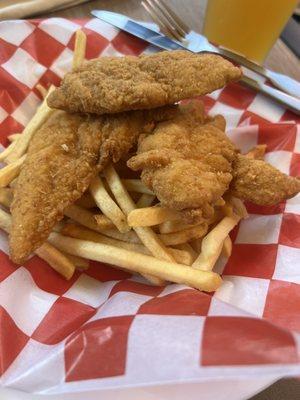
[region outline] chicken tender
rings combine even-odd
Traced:
[[[47,238],[53,227],[63,216],[64,209],[78,199],[87,188],[96,171],[96,167],[99,157],[99,150],[101,142],[101,129],[100,122],[94,119],[90,120],[78,115],[70,115],[60,112],[52,117],[35,135],[29,149],[26,161],[18,179],[11,210],[12,214],[12,227],[10,235],[10,249],[11,259],[18,264],[24,262],[31,252],[40,246]]]
[[[224,119],[218,115],[215,119],[205,118],[201,102],[194,101],[185,106],[180,106],[177,114],[172,120],[159,123],[152,134],[141,138],[138,147],[138,154],[128,161],[128,166],[134,170],[142,170],[141,179],[155,193],[162,205],[179,211],[183,211],[186,218],[195,220],[203,218],[210,218],[213,212],[213,206],[228,189],[232,178],[232,163],[236,156],[236,150],[234,146],[224,133],[225,123]]]
[[[171,119],[176,114],[177,106],[166,106],[150,110],[132,111],[132,112],[116,114],[116,117],[108,115],[99,117],[103,119],[102,130],[102,140],[99,164],[101,170],[110,160],[116,163],[121,159],[123,155],[126,155],[137,142],[139,135],[143,133],[150,133],[154,128],[156,122]]]
[[[233,179],[231,185],[231,190],[233,195],[243,200],[247,200],[258,205],[274,205],[284,200],[295,196],[300,190],[300,179],[288,176],[284,174],[269,164],[259,159],[251,159],[243,155],[239,154],[233,164]]]
[[[130,113],[98,117],[70,114],[60,111],[54,114],[35,134],[30,145],[25,163],[18,178],[11,209],[12,215],[12,227],[10,237],[10,252],[12,260],[17,263],[23,263],[32,251],[39,247],[46,239],[57,222],[62,219],[65,208],[76,201],[88,187],[95,174],[103,168],[110,159],[118,161],[122,155],[127,153],[138,137],[145,129],[149,131],[154,128],[155,119],[161,120],[168,117],[174,113],[174,109],[168,107],[149,112],[135,111]]]
[[[50,107],[61,109],[71,112],[83,112],[101,114],[114,113],[131,110],[148,109],[174,103],[178,101],[211,92],[224,86],[229,82],[238,80],[241,76],[241,70],[225,59],[219,56],[211,54],[196,54],[186,51],[166,51],[150,55],[117,57],[103,57],[85,62],[82,66],[71,72],[66,74],[60,87],[49,96],[48,103]]]

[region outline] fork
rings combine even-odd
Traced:
[[[186,24],[181,19],[169,6],[167,6],[163,0],[143,0],[141,4],[151,16],[156,23],[162,28],[174,39],[180,42],[191,51],[196,52],[206,51],[219,54],[245,67],[270,80],[274,86],[294,97],[300,98],[300,83],[293,79],[285,75],[270,70],[256,63],[249,60],[243,56],[223,47],[216,47],[209,43],[206,37],[190,30]],[[249,84],[250,77],[248,77],[247,83]]]

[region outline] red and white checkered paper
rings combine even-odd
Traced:
[[[21,268],[9,261],[6,235],[0,234],[0,373],[2,385],[34,393],[78,392],[91,389],[117,388],[237,377],[286,376],[299,375],[300,313],[300,196],[273,207],[259,207],[248,204],[250,218],[242,222],[232,235],[234,243],[233,254],[229,260],[220,260],[216,269],[223,274],[224,284],[213,296],[179,285],[170,285],[164,288],[150,286],[143,280],[105,265],[93,262],[85,273],[78,273],[69,281],[65,281],[40,259],[33,257]],[[75,31],[81,26],[88,35],[87,58],[93,58],[102,55],[138,54],[155,50],[144,43],[97,20],[69,20],[54,18],[43,20],[1,22],[0,28],[0,140],[3,146],[7,145],[7,135],[21,131],[40,102],[39,94],[35,88],[38,83],[48,87],[51,82],[57,85],[71,65]],[[263,97],[237,84],[233,84],[204,98],[207,109],[212,114],[221,113],[227,118],[229,137],[245,152],[258,143],[267,143],[266,160],[284,172],[293,175],[300,175],[300,130],[296,116]]]

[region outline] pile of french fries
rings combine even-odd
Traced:
[[[190,225],[183,222],[179,212],[161,206],[154,194],[138,179],[126,179],[116,172],[115,165],[109,164],[101,175],[95,177],[86,193],[74,204],[65,209],[65,217],[55,228],[47,240],[35,253],[66,279],[70,279],[76,269],[85,270],[89,267],[88,259],[107,263],[133,273],[141,274],[154,285],[165,285],[168,281],[187,285],[197,289],[209,292],[217,289],[222,281],[220,277],[213,269],[220,255],[230,257],[232,245],[229,233],[247,213],[245,206],[240,200],[231,197],[226,200],[221,199],[215,209],[215,214],[209,224],[205,223]],[[44,99],[37,111],[22,133],[11,135],[8,139],[12,142],[0,155],[0,160],[7,165],[0,170],[0,203],[3,207],[0,211],[0,228],[9,233],[11,224],[9,208],[13,198],[14,187],[19,173],[26,158],[26,153],[31,139],[36,131],[55,111],[47,106],[47,96],[55,88],[51,86],[48,91],[42,87],[38,87]],[[83,62],[85,56],[86,36],[82,31],[77,31],[76,36],[73,65],[74,69]],[[256,152],[252,151],[249,157],[255,157]],[[257,152],[261,155],[264,151],[260,148]]]

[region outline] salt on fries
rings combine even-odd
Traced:
[[[155,276],[160,280],[170,281],[181,284],[185,284],[191,287],[209,292],[216,290],[220,285],[222,281],[219,275],[211,271],[202,271],[180,264],[159,259],[146,255],[107,245],[93,242],[70,238],[57,233],[50,233],[49,242],[62,251],[78,256],[118,266],[127,270],[145,275]]]
[[[75,265],[71,261],[71,260],[58,250],[49,243],[45,242],[40,248],[35,251],[38,256],[44,260],[55,270],[67,279],[71,278],[75,270]],[[0,228],[9,233],[11,226],[11,216],[0,208]]]
[[[91,184],[88,191],[74,204],[68,207],[64,213],[71,220],[66,223],[62,221],[56,225],[48,240],[35,253],[66,279],[70,279],[76,268],[83,271],[89,267],[89,259],[104,262],[132,272],[140,273],[154,284],[162,285],[169,281],[188,285],[192,287],[210,292],[216,290],[222,282],[220,275],[211,271],[221,252],[228,258],[232,250],[232,244],[229,233],[241,218],[246,218],[248,214],[242,201],[234,198],[220,199],[216,202],[217,210],[213,218],[194,225],[184,223],[179,212],[158,205],[152,206],[157,201],[154,193],[143,184],[140,179],[122,179],[116,172],[113,166],[109,165],[103,172],[104,178],[96,177]],[[0,204],[9,208],[13,198],[13,188],[17,181],[17,177],[26,158],[26,151],[33,135],[54,111],[47,106],[47,97],[55,87],[50,87],[49,91],[38,84],[37,89],[44,99],[37,111],[22,133],[8,136],[11,143],[0,155],[0,160],[7,164],[0,172]],[[77,68],[84,62],[86,46],[86,35],[79,30],[76,34],[73,63],[73,68]],[[11,216],[0,208],[0,227],[9,233],[11,225]],[[262,157],[266,147],[259,146],[248,153],[248,157]]]

